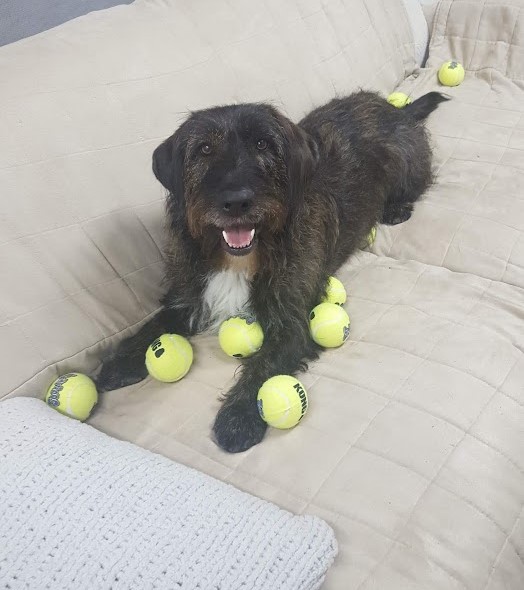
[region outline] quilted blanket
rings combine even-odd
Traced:
[[[129,590],[135,588],[157,590],[232,590],[248,589],[317,590],[337,551],[333,530],[315,516],[294,516],[270,503],[251,496],[210,477],[127,443],[115,440],[85,425],[62,416],[39,400],[19,398],[0,403],[0,586],[3,590],[28,588],[36,590]]]

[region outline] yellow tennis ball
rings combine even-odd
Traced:
[[[342,305],[346,301],[347,297],[346,291],[344,286],[340,280],[333,276],[329,277],[326,289],[326,294],[321,300],[321,302],[326,302],[333,303],[338,305]]]
[[[397,108],[402,108],[411,103],[412,101],[410,97],[404,93],[400,92],[394,92],[387,97],[387,102]]]
[[[440,68],[438,72],[438,76],[439,80],[443,85],[451,87],[459,85],[463,81],[465,76],[465,72],[463,66],[459,62],[451,60],[444,63]]]
[[[295,377],[288,375],[277,375],[269,379],[263,384],[258,393],[257,402],[259,413],[263,420],[273,427],[280,429],[288,429],[297,425],[305,414],[308,408],[308,400],[306,391],[304,387]]]
[[[86,420],[89,416],[92,409],[98,400],[98,396],[95,384],[88,376],[78,373],[68,373],[57,378],[49,387],[46,393],[45,400],[47,404],[63,414],[75,419],[82,421]]]
[[[332,348],[340,346],[345,342],[349,335],[350,320],[348,315],[342,307],[331,303],[321,303],[314,308],[310,314],[310,333],[313,340],[321,346],[328,348]]]
[[[373,226],[369,233],[367,237],[367,244],[370,248],[372,246],[376,238],[376,235],[377,231],[376,226]]]
[[[368,248],[372,246],[376,238],[377,230],[376,226],[373,226],[366,237],[362,242],[360,246],[361,250],[362,249]]]
[[[230,356],[237,358],[242,358],[249,357],[256,353],[262,346],[264,337],[262,329],[259,323],[252,318],[246,317],[234,316],[223,322],[220,327],[218,336],[220,345],[223,351]]]
[[[152,377],[163,382],[174,382],[179,380],[185,376],[191,367],[193,360],[193,353],[192,346],[186,338],[176,334],[163,334],[152,343],[147,349],[145,360],[147,370]]]

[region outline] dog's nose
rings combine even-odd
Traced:
[[[221,203],[223,211],[229,215],[234,216],[239,216],[248,213],[251,208],[253,203],[254,193],[251,189],[246,188],[244,189],[229,191],[225,191],[223,194]]]

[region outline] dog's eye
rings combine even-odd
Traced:
[[[208,144],[203,144],[200,148],[201,153],[206,156],[211,154],[212,150],[211,146]]]
[[[262,151],[266,149],[268,146],[268,145],[267,141],[263,139],[259,139],[257,142],[256,146],[258,150]]]

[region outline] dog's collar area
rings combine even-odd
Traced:
[[[234,255],[243,255],[248,253],[253,249],[255,238],[255,234],[256,232],[254,227],[240,226],[224,229],[222,232],[222,245],[227,252]]]

